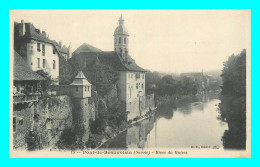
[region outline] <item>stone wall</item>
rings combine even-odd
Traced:
[[[128,120],[131,120],[138,116],[142,116],[146,114],[149,110],[154,110],[155,108],[154,98],[154,94],[151,94],[144,97],[141,97],[133,99],[131,102],[128,102],[126,111],[129,111],[128,118]]]
[[[127,103],[126,107],[126,111],[130,112],[129,113],[127,119],[128,120],[132,120],[138,116],[141,116],[142,114],[142,113],[139,107],[139,98],[136,98],[130,102]]]
[[[148,110],[150,109],[153,110],[155,109],[155,105],[154,94],[149,94],[151,95],[147,95],[145,99],[145,109]]]
[[[95,121],[96,117],[96,111],[95,102],[93,101],[89,101],[88,104],[89,116],[89,120]]]
[[[24,104],[19,104],[14,106],[13,119],[13,148],[16,149],[23,149],[27,148],[27,144],[25,140],[26,134],[28,134],[30,130],[31,132],[33,119],[34,111],[34,105]]]
[[[90,115],[89,111],[88,98],[75,98],[72,100],[73,104],[73,124],[74,128],[72,129],[76,132],[78,140],[80,140],[84,142],[88,140],[89,136],[89,121]]]
[[[39,100],[38,102],[21,104],[14,105],[13,117],[16,119],[15,125],[16,129],[13,133],[13,137],[14,143],[13,147],[16,149],[20,148],[33,149],[40,149],[48,147],[54,145],[57,141],[62,131],[66,128],[71,128],[72,124],[72,107],[70,98],[67,96],[58,96],[54,97],[50,97]]]

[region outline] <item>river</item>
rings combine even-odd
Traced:
[[[228,125],[224,122],[218,119],[219,114],[218,107],[219,101],[217,95],[204,95],[202,96],[190,97],[182,99],[178,102],[177,107],[171,103],[166,103],[158,106],[156,113],[151,117],[141,122],[134,125],[113,139],[106,142],[102,147],[103,148],[119,149],[136,148],[178,148],[205,147],[212,147],[223,148],[221,139],[223,135],[224,131],[228,129]]]

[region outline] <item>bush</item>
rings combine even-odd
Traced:
[[[41,87],[43,91],[46,91],[50,89],[50,87],[54,82],[54,81],[49,74],[43,71],[43,70],[39,70],[37,71],[35,72],[44,78],[46,79],[43,81],[41,81]]]

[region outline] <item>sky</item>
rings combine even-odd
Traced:
[[[232,54],[237,54],[244,48],[250,51],[250,11],[246,10],[151,10],[13,10],[10,14],[10,26],[12,26],[14,21],[19,22],[23,21],[31,23],[42,31],[46,31],[50,39],[60,41],[67,46],[71,43],[73,51],[83,43],[87,43],[104,51],[113,51],[114,46],[113,35],[115,29],[118,25],[118,20],[121,14],[125,21],[124,23],[129,33],[129,53],[139,66],[152,71],[168,72],[172,73],[193,72],[220,70],[224,61]]]

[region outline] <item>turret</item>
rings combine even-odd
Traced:
[[[114,34],[114,49],[117,53],[122,55],[122,52],[124,55],[127,50],[128,52],[128,43],[129,43],[128,39],[129,35],[127,30],[125,26],[124,25],[124,20],[122,16],[121,14],[121,16],[118,21],[119,21],[119,24],[117,28],[115,29]]]
[[[72,83],[70,84],[72,96],[75,98],[83,98],[81,99],[91,97],[91,85],[87,80],[82,71],[80,71],[77,75]]]

